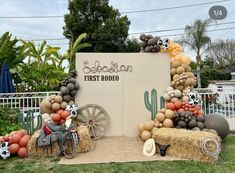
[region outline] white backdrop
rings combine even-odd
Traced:
[[[158,93],[158,106],[160,106],[160,98],[163,94],[165,89],[170,86],[170,60],[167,53],[154,53],[156,54],[148,53],[78,53],[76,56],[76,68],[78,72],[77,80],[81,87],[76,97],[76,103],[80,106],[88,104],[97,104],[103,107],[108,113],[110,122],[109,127],[106,133],[106,136],[136,136],[138,123],[151,119],[151,113],[146,108],[144,104],[144,92],[148,90],[151,98],[151,91],[154,87]]]

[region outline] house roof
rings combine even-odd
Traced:
[[[233,85],[231,84],[235,85],[235,81],[233,80],[210,80],[209,83],[211,84],[215,84],[219,85],[217,84],[226,85]]]
[[[235,65],[228,65],[230,66],[226,66],[224,70],[223,69],[222,73],[228,73],[235,72]]]

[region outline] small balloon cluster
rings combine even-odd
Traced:
[[[156,52],[156,53],[161,51],[162,50],[167,50],[169,46],[170,42],[170,40],[168,39],[162,39],[159,37],[158,36],[154,37],[151,35],[149,35],[141,34],[140,37],[139,37],[142,42],[141,43],[141,52]]]
[[[24,130],[17,130],[19,131],[14,131],[9,134],[8,134],[4,136],[0,136],[0,155],[4,160],[12,155],[17,155],[22,158],[27,156],[27,145],[32,136],[26,134],[28,133]]]
[[[61,81],[59,85],[60,91],[57,95],[52,95],[48,97],[44,98],[40,104],[40,112],[42,113],[42,117],[45,123],[49,123],[47,122],[53,123],[59,125],[61,125],[65,123],[67,117],[71,115],[72,117],[76,117],[77,113],[78,106],[74,103],[75,101],[75,97],[79,88],[79,84],[76,81],[77,72],[75,70],[70,73],[69,77],[68,77],[62,81]]]
[[[60,93],[57,95],[61,95],[59,96],[63,97],[63,101],[67,102],[69,105],[74,104],[76,93],[77,95],[77,90],[79,89],[79,85],[80,84],[76,83],[77,71],[75,70],[73,71],[71,71],[70,75],[60,83]]]

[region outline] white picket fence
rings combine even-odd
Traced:
[[[214,113],[219,114],[225,117],[227,120],[230,126],[230,130],[235,130],[235,89],[219,89],[221,88],[215,89],[210,89],[204,88],[202,89],[195,89],[199,95],[201,108],[203,109],[206,114],[209,114]]]
[[[35,112],[39,112],[39,105],[42,100],[46,97],[53,94],[57,94],[58,92],[56,91],[54,92],[35,92],[17,93],[0,93],[0,106],[5,107],[15,108],[21,110],[19,111],[24,113],[28,111],[28,110],[32,110]]]
[[[203,89],[195,89],[197,92],[201,101],[200,104],[202,108],[206,114],[213,113],[215,113],[220,114],[226,118],[229,123],[230,127],[231,130],[235,130],[235,89],[219,89],[213,90],[205,88]],[[17,108],[22,112],[25,113],[29,110],[34,110],[34,112],[39,112],[39,105],[43,98],[53,94],[58,94],[58,90],[53,92],[39,92],[17,93],[0,93],[0,106],[4,107]]]

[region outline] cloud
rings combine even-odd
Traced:
[[[209,8],[214,5],[224,5],[228,10],[228,17],[224,20],[217,23],[234,21],[233,17],[235,13],[235,5],[233,1],[228,2],[187,8],[159,11],[144,13],[127,14],[131,24],[129,32],[143,32],[153,30],[157,30],[186,27],[184,26],[191,23],[196,19],[204,19],[208,17]],[[64,37],[62,28],[64,25],[63,18],[54,18],[52,19],[0,19],[0,34],[9,31],[15,36],[19,38],[26,39],[55,38],[59,38]],[[63,15],[68,12],[67,7],[67,0],[39,0],[35,1],[29,0],[11,0],[9,1],[1,1],[0,12],[0,16],[26,16],[49,15]],[[203,0],[196,1],[192,0],[171,1],[173,0],[164,1],[166,0],[150,0],[146,1],[142,0],[110,0],[110,4],[115,8],[119,9],[119,12],[161,8],[192,4],[206,2]],[[226,39],[227,38],[234,38],[235,34],[234,30],[228,30],[224,31],[210,32],[209,35],[214,40],[220,38]],[[180,31],[173,31],[169,32],[153,33],[155,35],[163,35],[183,33],[184,29]],[[69,42],[66,40],[60,40],[56,41],[48,41],[49,44],[64,43]],[[210,27],[213,29],[223,28],[235,26],[235,24],[231,25],[227,25],[214,27]],[[60,45],[62,52],[66,51],[69,45]],[[138,37],[138,35],[134,35],[134,37]],[[169,38],[175,39],[175,37],[171,37]],[[233,15],[230,14],[234,11]]]

